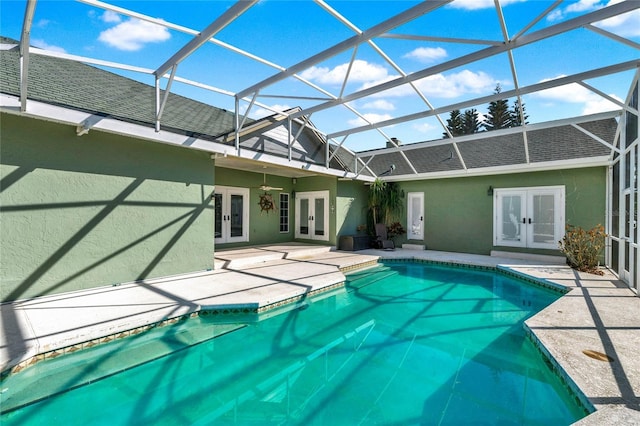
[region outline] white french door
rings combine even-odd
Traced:
[[[407,226],[408,224],[407,236],[409,240],[424,240],[424,192],[410,192],[407,196],[408,203],[407,214]]]
[[[229,243],[249,241],[249,189],[247,188],[216,186],[214,197],[215,201],[215,243]]]
[[[310,192],[295,193],[295,202],[296,208],[295,221],[296,225],[295,230],[295,238],[319,240],[329,241],[329,191],[312,191]]]
[[[565,193],[564,186],[553,186],[549,187],[523,188],[496,189],[494,201],[494,246],[506,246],[551,249],[558,249],[558,243],[564,235],[565,213]]]

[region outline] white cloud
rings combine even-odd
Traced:
[[[415,84],[426,96],[438,98],[455,98],[469,93],[478,94],[490,92],[492,93],[497,81],[485,72],[475,72],[468,70],[463,70],[459,72],[446,75],[442,74],[436,74],[416,81]],[[373,96],[396,97],[402,97],[411,95],[415,93],[414,89],[408,84],[407,84],[379,93]],[[376,85],[384,81],[374,82],[363,87],[364,88]],[[387,80],[391,79],[396,77],[390,76]]]
[[[37,28],[44,28],[48,26],[51,22],[50,20],[44,19],[40,19],[32,25]]]
[[[121,22],[121,19],[119,15],[115,12],[108,10],[107,10],[101,15],[101,19],[103,22],[110,23],[117,23]]]
[[[312,67],[301,73],[301,77],[321,83],[326,84],[342,84],[346,75],[349,66],[348,62],[337,66],[332,69],[325,67]],[[381,65],[373,64],[363,60],[355,60],[349,74],[349,82],[359,82],[357,83],[368,82],[383,79],[388,75],[387,69]]]
[[[587,115],[592,114],[609,111],[618,110],[620,109],[620,107],[607,99],[602,98],[598,100],[593,100],[586,102],[582,112],[583,115]],[[621,101],[616,95],[610,95],[614,98]]]
[[[547,16],[547,20],[551,22],[555,22],[564,19],[568,15],[574,13],[588,12],[604,7],[604,4],[599,0],[580,0],[580,1],[573,3],[562,9],[556,9],[551,13]]]
[[[425,63],[430,63],[440,59],[446,58],[448,55],[445,49],[438,47],[437,48],[419,47],[408,53],[403,56],[405,58],[414,59],[420,62]]]
[[[428,123],[417,123],[412,125],[412,128],[421,133],[429,133],[434,130],[438,128],[437,127]]]
[[[395,105],[392,103],[386,100],[380,99],[374,101],[366,103],[361,107],[364,109],[375,109],[389,111],[395,110]]]
[[[258,108],[256,109],[252,109],[250,115],[253,118],[257,119],[266,117],[275,114],[275,112],[269,109],[263,108]],[[291,106],[284,104],[269,105],[274,110],[281,112],[292,108]],[[246,110],[247,106],[245,104],[241,109],[243,114]]]
[[[594,25],[624,37],[636,37],[640,36],[640,10],[636,10],[601,21],[594,23]],[[563,9],[554,10],[547,18],[548,21],[555,22],[565,18],[568,15],[575,13],[584,13],[589,12],[619,3],[625,0],[612,0],[605,2],[598,0],[581,0],[570,5]]]
[[[495,3],[494,0],[456,0],[450,4],[451,7],[459,9],[471,10],[475,10],[495,7]],[[503,7],[509,4],[518,2],[527,1],[525,0],[502,0],[501,3]]]
[[[556,10],[558,9],[554,10],[548,15],[546,19],[551,22],[556,22],[560,20],[564,17],[563,11],[561,10]]]
[[[107,44],[120,50],[131,51],[136,51],[142,49],[146,43],[155,43],[165,41],[170,38],[170,34],[167,28],[156,24],[136,19],[130,19],[100,33],[99,40]]]
[[[560,102],[578,104],[582,104],[582,114],[585,115],[614,110],[620,109],[619,106],[576,83],[570,83],[570,84],[548,89],[532,94],[531,96],[555,103]],[[618,96],[610,94],[611,97],[622,102]]]
[[[368,114],[362,114],[365,119],[372,123],[376,123],[394,118],[390,115],[386,114],[366,113]],[[349,120],[348,123],[353,126],[360,126],[370,124],[363,119],[359,117],[354,119]]]
[[[599,0],[581,0],[577,2],[569,5],[565,8],[566,12],[586,12],[595,10],[603,6],[602,5]]]
[[[66,50],[62,47],[48,44],[47,42],[41,39],[32,39],[31,42],[34,46],[45,50],[61,53],[66,53]]]
[[[636,9],[636,10],[595,23],[596,26],[624,37],[640,37],[640,10]],[[606,5],[611,5],[619,2],[622,0],[612,0]]]

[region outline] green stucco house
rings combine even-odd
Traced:
[[[12,300],[213,269],[215,249],[295,241],[339,246],[341,237],[356,234],[359,226],[366,223],[368,185],[378,176],[398,183],[404,202],[400,222],[408,233],[395,239],[397,248],[404,244],[436,250],[490,255],[494,251],[556,255],[566,223],[588,228],[607,221],[607,190],[611,149],[617,130],[617,120],[591,116],[571,124],[565,121],[532,126],[527,133],[507,131],[457,138],[453,144],[445,139],[365,152],[359,157],[328,142],[301,118],[288,121],[275,116],[250,121],[236,135],[233,113],[170,93],[159,132],[155,128],[153,87],[94,67],[61,58],[32,55],[29,73],[29,106],[25,112],[20,109],[19,56],[17,42],[5,38],[2,43],[16,46],[0,51],[1,202],[2,301]]]

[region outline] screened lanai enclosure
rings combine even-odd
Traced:
[[[332,175],[345,180],[411,181],[567,169],[591,166],[608,167],[606,227],[608,238],[605,263],[638,293],[638,166],[639,162],[638,83],[640,72],[640,1],[534,1],[480,0],[376,2],[323,1],[109,2],[81,0],[66,8],[66,19],[56,12],[57,2],[23,2],[3,2],[2,11],[16,26],[4,25],[2,50],[19,50],[18,90],[2,89],[1,112],[75,125],[78,136],[97,130],[206,151],[221,164],[259,172],[266,167],[277,167],[282,176],[293,178],[304,172]],[[38,56],[82,62],[156,87],[154,95],[145,100],[150,118],[122,117],[96,109],[100,114],[72,114],[30,89],[30,81],[43,70],[31,67]],[[225,125],[210,134],[180,118],[183,134],[175,136],[175,94],[226,110]],[[242,137],[266,116],[286,125],[282,152],[258,154],[242,145]],[[313,132],[324,144],[318,161],[295,157],[294,149],[304,131]],[[508,124],[495,121],[500,107],[508,109]],[[458,126],[457,116],[469,118],[470,129]],[[137,94],[122,92],[123,102]],[[55,83],[56,70],[45,78]]]

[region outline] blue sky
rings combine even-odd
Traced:
[[[39,0],[30,38],[32,45],[54,51],[155,69],[191,39],[189,34],[79,2]],[[313,1],[262,0],[217,34],[216,39],[285,68],[353,36],[354,32]],[[563,35],[517,49],[513,53],[520,86],[639,58],[639,50],[586,29],[579,29]],[[399,77],[400,72],[370,45],[358,47],[347,84],[343,87],[344,78],[354,51],[350,49],[300,73],[301,78],[325,92],[292,78],[263,89],[261,95],[285,95],[289,97],[259,97],[258,102],[276,109],[310,106],[318,102],[299,98],[346,94]],[[493,0],[457,0],[391,31],[395,34],[502,41],[502,34]],[[503,54],[440,73],[416,82],[417,87],[434,107],[491,94],[498,83],[506,90],[514,89],[514,84],[507,55]],[[263,64],[208,42],[179,65],[178,76],[236,93],[278,72],[277,68]],[[409,74],[486,47],[476,44],[377,37],[374,42],[404,73]],[[611,110],[614,105],[583,87],[574,84],[523,97],[531,123]],[[196,31],[202,30],[234,3],[225,1],[119,1],[111,4]],[[381,121],[429,108],[412,87],[405,85],[383,93],[356,100],[350,105],[370,121]],[[418,3],[410,1],[326,1],[328,5],[360,30],[365,30]],[[549,1],[503,1],[504,16],[509,37],[515,35],[550,5]],[[434,117],[386,127],[384,133],[409,143],[440,138],[443,130]],[[605,6],[610,1],[582,0],[564,2],[528,31],[535,31]],[[345,106],[315,113],[310,119],[322,130],[331,133],[364,124],[363,120]],[[0,4],[0,34],[19,40],[26,1],[4,0]],[[640,43],[640,9],[597,25],[601,28]],[[234,98],[174,82],[174,92],[229,110],[234,108]],[[626,97],[633,73],[627,72],[588,81],[598,89],[620,100]],[[344,144],[351,149],[360,150],[385,146],[384,136],[373,130],[349,136]],[[151,76],[110,69],[115,72],[153,85]],[[257,117],[269,113],[263,107],[253,107],[252,116]],[[478,112],[484,113],[487,105],[477,105]]]

